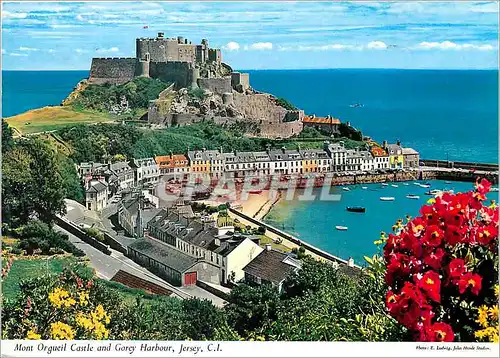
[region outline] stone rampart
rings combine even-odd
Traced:
[[[238,93],[234,93],[233,101],[235,106],[241,114],[242,113],[244,118],[261,121],[261,124],[273,124],[282,123],[288,111],[286,109],[275,104],[272,97],[268,94],[258,94],[246,95]]]
[[[150,62],[150,77],[154,78],[158,78],[165,82],[170,82],[175,83],[177,89],[181,88],[185,88],[191,86],[192,82],[192,77],[193,73],[192,68],[192,64],[185,62]]]
[[[197,82],[198,86],[202,89],[206,89],[218,94],[229,93],[232,91],[231,81],[231,77],[224,77],[222,78],[199,78]]]
[[[135,58],[93,58],[89,78],[89,82],[92,84],[103,84],[107,83],[114,84],[122,84],[133,80],[136,72],[136,66],[137,62]]]
[[[264,122],[260,124],[260,136],[267,138],[287,138],[298,134],[302,131],[303,127],[303,123],[300,121],[291,121],[293,122],[276,123],[272,123]]]

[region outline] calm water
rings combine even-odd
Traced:
[[[376,248],[373,242],[379,238],[381,231],[389,233],[396,220],[407,216],[417,216],[420,208],[432,196],[426,196],[425,192],[432,189],[462,191],[468,191],[472,189],[472,183],[454,182],[447,184],[443,181],[429,181],[431,188],[427,189],[415,185],[410,181],[408,186],[396,182],[397,188],[385,187],[380,184],[368,184],[349,186],[351,191],[344,191],[339,187],[332,188],[331,194],[337,193],[341,194],[341,201],[319,201],[320,190],[314,192],[318,198],[314,201],[280,201],[265,218],[266,222],[292,234],[315,246],[333,254],[346,259],[352,256],[358,264],[363,264],[363,255],[372,256],[375,252]],[[362,206],[366,208],[366,213],[355,213],[346,211],[346,206]],[[380,197],[385,196],[394,197],[396,201],[388,202],[380,201]],[[334,228],[338,225],[348,227],[348,231],[339,231]],[[409,199],[405,197],[409,194],[419,195],[420,199]],[[487,196],[494,199],[498,197],[497,193],[492,193]],[[362,190],[365,185],[368,189]]]

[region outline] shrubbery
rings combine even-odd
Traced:
[[[474,191],[455,194],[446,193],[421,208],[420,215],[404,224],[400,220],[394,234],[381,238],[384,243],[384,258],[386,265],[385,280],[389,288],[386,297],[386,305],[389,312],[398,322],[409,330],[414,340],[421,341],[483,341],[498,342],[498,224],[499,214],[496,205],[487,206],[483,204],[491,184],[484,179],[477,183]]]
[[[299,109],[287,100],[283,98],[277,98],[276,100],[276,104],[288,110],[296,110]]]

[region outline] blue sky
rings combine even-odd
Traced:
[[[92,57],[130,57],[135,55],[135,37],[154,37],[159,30],[169,37],[181,35],[198,44],[202,38],[208,38],[211,46],[223,48],[223,60],[236,69],[333,68],[450,68],[481,69],[498,67],[498,2],[369,2],[115,2],[3,2],[2,15],[2,60],[4,69],[89,69]]]

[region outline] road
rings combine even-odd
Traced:
[[[187,287],[180,288],[172,285],[159,277],[153,274],[121,253],[111,249],[111,255],[107,255],[93,247],[85,243],[77,237],[58,226],[54,226],[55,230],[66,234],[71,242],[77,247],[84,251],[89,260],[91,265],[95,270],[98,277],[108,280],[111,280],[116,273],[120,270],[126,271],[131,274],[161,286],[173,292],[173,296],[185,299],[194,297],[202,299],[207,299],[220,308],[224,305],[224,300],[197,286]]]

